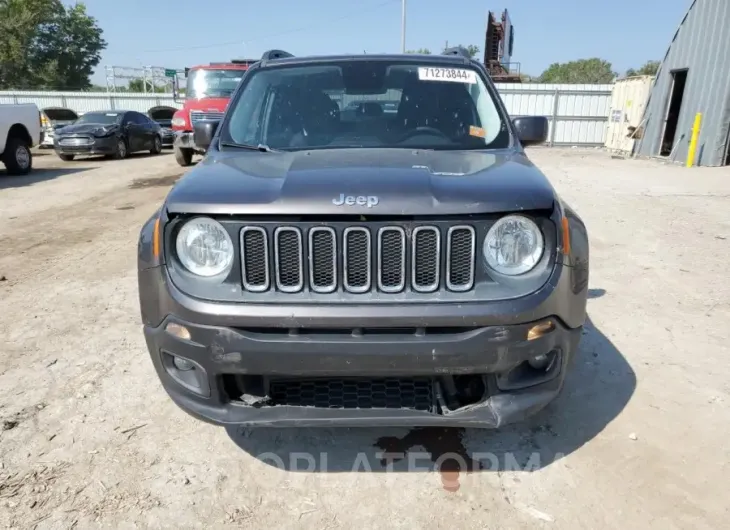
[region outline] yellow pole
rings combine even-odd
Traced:
[[[702,113],[697,113],[695,117],[691,138],[689,146],[687,159],[686,163],[686,167],[691,168],[694,164],[696,151],[700,130],[702,117]]]

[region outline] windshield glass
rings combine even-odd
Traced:
[[[116,123],[120,119],[121,115],[120,113],[108,112],[109,113],[101,112],[89,112],[81,116],[75,123],[78,124],[87,123],[102,124],[107,125]]]
[[[468,67],[446,67],[413,62],[373,60],[352,60],[335,63],[269,68],[254,71],[234,104],[226,129],[222,131],[222,142],[249,145],[265,145],[271,148],[283,150],[354,147],[453,149],[479,149],[508,147],[510,140],[509,131],[495,103],[494,97],[475,69]]]
[[[236,69],[229,70],[219,69],[214,70],[190,70],[187,80],[186,97],[191,98],[218,97],[230,97],[236,88],[244,73],[244,70]]]

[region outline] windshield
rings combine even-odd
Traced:
[[[120,113],[108,112],[89,112],[81,116],[75,123],[78,124],[88,123],[101,124],[108,125],[116,123],[120,119],[121,115]]]
[[[283,150],[354,147],[449,149],[478,149],[508,147],[510,140],[509,130],[495,102],[496,92],[490,91],[476,70],[470,67],[450,67],[414,62],[372,60],[351,61],[260,69],[253,72],[235,103],[221,138],[225,144],[262,145]]]
[[[186,97],[190,98],[219,97],[230,97],[236,88],[245,71],[240,69],[223,70],[225,69],[207,70],[190,70],[187,80]]]

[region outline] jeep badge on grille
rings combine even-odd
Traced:
[[[338,206],[345,205],[352,206],[350,205],[366,206],[369,208],[371,208],[379,203],[379,200],[377,196],[347,196],[341,193],[338,198],[332,199],[332,203]]]

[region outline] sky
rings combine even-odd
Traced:
[[[259,58],[264,51],[272,48],[283,49],[295,55],[315,55],[337,53],[399,53],[401,48],[401,0],[271,0],[263,1],[241,0],[125,0],[121,2],[106,0],[85,0],[89,14],[96,18],[109,44],[91,81],[97,84],[105,84],[104,65],[141,67],[145,65],[179,69],[197,64],[241,58]],[[620,74],[649,60],[661,60],[691,0],[452,0],[406,0],[406,49],[429,48],[436,53],[446,44],[477,44],[483,52],[486,13],[490,10],[498,14],[507,8],[515,30],[513,62],[519,62],[522,74],[538,75],[552,63],[594,57],[607,59]]]

